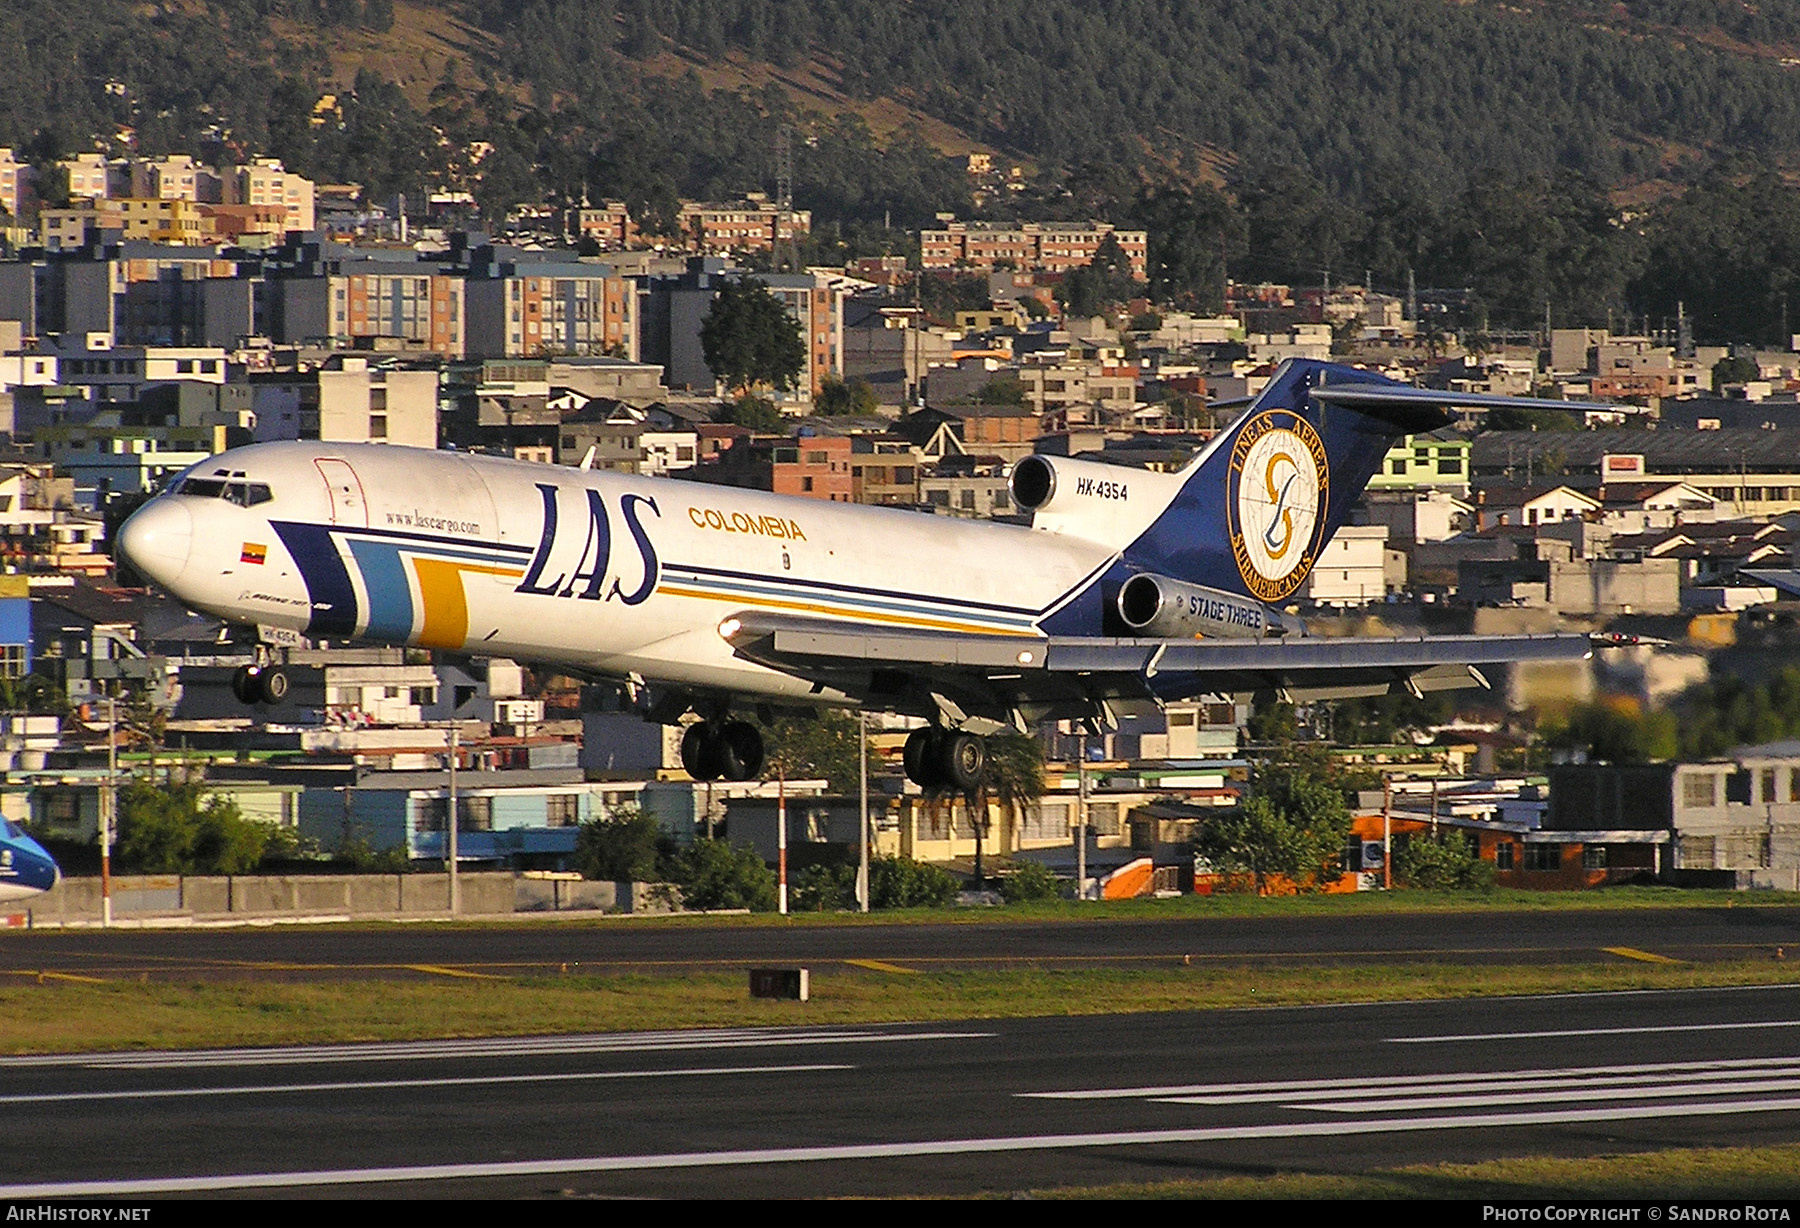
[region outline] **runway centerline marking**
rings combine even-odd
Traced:
[[[1602,952],[1623,958],[1643,962],[1661,964],[1679,964],[1685,962],[1674,958],[1631,947],[1618,946],[1601,948]]]
[[[598,1072],[555,1072],[536,1074],[302,1083],[237,1087],[159,1088],[86,1092],[0,1095],[0,1105],[143,1099],[203,1097],[498,1085],[758,1074],[785,1074],[853,1070],[853,1064],[793,1064],[761,1066],[689,1068]]]
[[[555,1159],[141,1178],[0,1185],[0,1198],[101,1197],[239,1189],[269,1189],[387,1184],[409,1182],[741,1166],[1172,1144],[1551,1125],[1800,1110],[1800,1097],[1747,1104],[1665,1105],[1482,1114],[1456,1117],[1418,1117],[1197,1128],[1040,1135],[630,1155],[608,1155]]]
[[[1548,1039],[1589,1036],[1663,1034],[1766,1029],[1800,1028],[1800,1020],[1779,1020],[1683,1025],[1650,1025],[1606,1028],[1572,1029],[1392,1037],[1383,1038],[1386,1043],[1405,1044],[1422,1044],[1529,1039]]]
[[[878,960],[868,959],[847,959],[842,962],[848,965],[875,971],[896,974],[915,975],[920,973],[917,969],[909,968]]]
[[[497,980],[502,978],[490,974],[471,971],[447,966],[427,964],[404,965],[409,970],[424,973],[456,978]]]

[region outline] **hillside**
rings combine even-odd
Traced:
[[[679,192],[767,185],[767,130],[782,118],[884,145],[914,137],[944,153],[990,150],[1059,178],[1082,165],[1115,166],[1133,176],[1195,178],[1232,164],[1249,174],[1298,166],[1357,198],[1398,177],[1447,195],[1484,170],[1574,170],[1611,186],[1655,182],[1737,152],[1785,163],[1800,153],[1800,2],[1774,0],[1755,6],[1711,0],[1543,0],[1529,7],[1441,0],[1092,0],[910,0],[293,0],[19,1],[0,13],[0,45],[20,69],[0,84],[0,141],[79,147],[128,127],[141,150],[234,146],[270,148],[325,179],[357,178],[391,186],[436,170],[430,150],[395,150],[388,166],[369,139],[425,135],[418,123],[508,146],[554,191],[612,171],[620,181],[587,185],[611,194],[649,191],[604,150],[620,131],[663,142],[655,152]],[[331,87],[371,97],[390,113],[359,140],[321,140],[305,123],[314,98]],[[821,206],[870,214],[826,190]],[[730,148],[693,148],[692,136],[721,140]]]

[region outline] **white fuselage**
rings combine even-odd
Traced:
[[[121,530],[119,547],[134,566],[190,607],[233,621],[289,629],[318,638],[416,645],[749,695],[842,702],[800,680],[739,659],[717,632],[722,619],[747,610],[770,610],[884,626],[980,633],[1032,633],[1042,618],[1109,563],[1113,550],[1068,534],[716,486],[385,445],[277,443],[234,450],[196,465],[172,491],[147,503]]]

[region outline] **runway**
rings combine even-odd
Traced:
[[[735,968],[773,962],[819,965],[870,960],[916,968],[1030,965],[1061,967],[1213,963],[1274,967],[1299,963],[1606,964],[1622,960],[1679,961],[1800,958],[1800,907],[1718,907],[1602,911],[1564,910],[1246,918],[1200,917],[1019,922],[983,918],[979,923],[827,923],[674,925],[628,919],[583,924],[547,923],[470,926],[423,924],[323,929],[0,932],[0,979],[46,975],[87,979],[171,980],[428,978],[446,975],[504,976]]]
[[[939,1024],[723,1030],[0,1059],[0,1112],[10,1143],[0,1162],[0,1198],[187,1195],[444,1197],[529,1196],[944,1194],[1291,1171],[1353,1172],[1435,1160],[1467,1161],[1520,1154],[1582,1154],[1800,1141],[1800,986]]]

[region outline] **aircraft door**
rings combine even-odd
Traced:
[[[330,502],[331,523],[338,525],[368,527],[367,506],[361,481],[355,471],[347,461],[335,458],[322,458],[314,461],[325,482]]]

